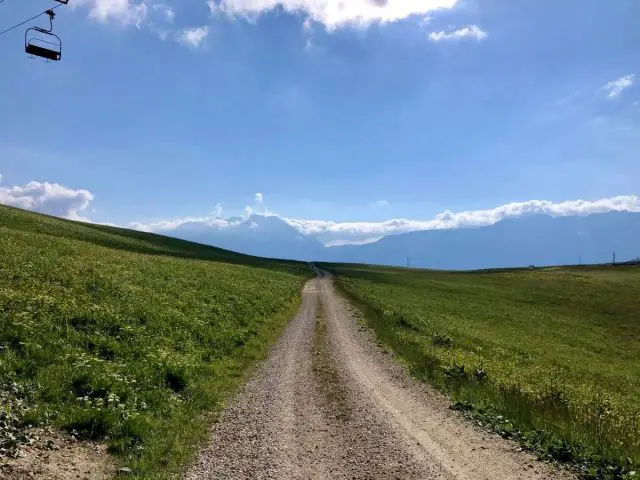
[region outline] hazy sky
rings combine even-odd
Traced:
[[[25,58],[23,28],[0,37],[0,199],[41,190],[42,181],[57,185],[29,207],[54,202],[42,210],[65,215],[67,202],[80,202],[83,217],[111,223],[148,222],[187,217],[208,217],[222,208],[225,216],[240,214],[260,191],[259,206],[293,219],[375,222],[395,218],[427,220],[443,210],[472,211],[536,199],[557,202],[637,195],[640,180],[640,64],[640,3],[633,1],[570,0],[560,1],[467,0],[176,0],[135,2],[126,0],[75,0],[56,10],[55,30],[64,41],[63,61],[56,64]],[[6,0],[0,4],[0,31],[52,5],[44,0]]]

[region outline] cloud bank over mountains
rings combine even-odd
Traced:
[[[591,214],[618,211],[640,212],[640,196],[618,196],[592,201],[578,200],[556,203],[549,201],[533,200],[522,202],[514,202],[491,209],[457,212],[447,210],[438,214],[431,220],[394,219],[383,222],[340,222],[284,219],[291,225],[305,235],[315,236],[327,245],[343,245],[347,243],[363,243],[375,241],[384,236],[419,231],[488,226],[507,218],[517,218],[529,215],[542,214],[556,217],[565,216],[582,216]]]
[[[251,222],[253,216],[276,217],[296,230],[302,236],[315,238],[327,246],[370,243],[386,236],[417,231],[452,229],[493,225],[503,219],[535,215],[546,215],[555,217],[578,216],[611,212],[640,212],[640,197],[635,195],[619,196],[594,200],[576,200],[561,202],[538,200],[515,202],[489,209],[455,212],[447,210],[427,220],[395,219],[378,222],[336,222],[332,221],[295,219],[273,213],[267,209],[264,193],[256,193],[252,205],[247,206],[243,217],[223,218],[223,206],[217,203],[210,215],[188,217],[150,222],[131,222],[123,226],[137,230],[171,235],[176,230],[185,225],[197,225],[205,229],[221,230]],[[55,183],[32,181],[24,185],[0,186],[0,204],[7,205],[70,219],[91,222],[87,215],[91,203],[94,199],[94,194],[85,189],[74,189]]]

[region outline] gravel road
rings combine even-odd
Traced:
[[[477,429],[449,409],[446,398],[410,378],[402,367],[379,348],[372,333],[357,322],[358,311],[336,294],[330,277],[319,272],[319,276],[306,285],[300,310],[271,350],[269,357],[255,372],[225,410],[219,422],[213,427],[210,442],[186,476],[186,480],[207,479],[447,479],[483,480],[520,479],[525,480],[570,478],[565,474],[554,470],[525,453],[515,451],[514,445],[495,436]]]

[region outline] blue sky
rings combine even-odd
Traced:
[[[377,222],[393,218],[430,219],[443,210],[470,211],[535,199],[555,202],[637,195],[640,182],[640,60],[640,3],[628,0],[612,2],[585,0],[515,2],[511,0],[345,0],[341,11],[336,0],[172,0],[137,2],[122,0],[75,0],[58,10],[54,28],[64,41],[63,61],[52,65],[24,57],[22,28],[0,37],[0,173],[5,191],[37,180],[92,194],[82,213],[95,221],[123,224],[208,216],[221,203],[225,216],[241,213],[260,191],[269,210],[294,219]],[[53,4],[42,0],[5,0],[0,6],[0,31]]]

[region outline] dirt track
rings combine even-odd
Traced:
[[[479,480],[568,478],[525,454],[516,452],[513,445],[487,433],[477,430],[448,409],[449,404],[445,398],[408,377],[402,368],[378,348],[371,333],[358,325],[356,311],[344,300],[336,295],[329,277],[322,275],[306,284],[301,309],[271,351],[268,359],[256,372],[224,412],[220,422],[214,426],[210,443],[187,475],[187,479],[458,479]]]

